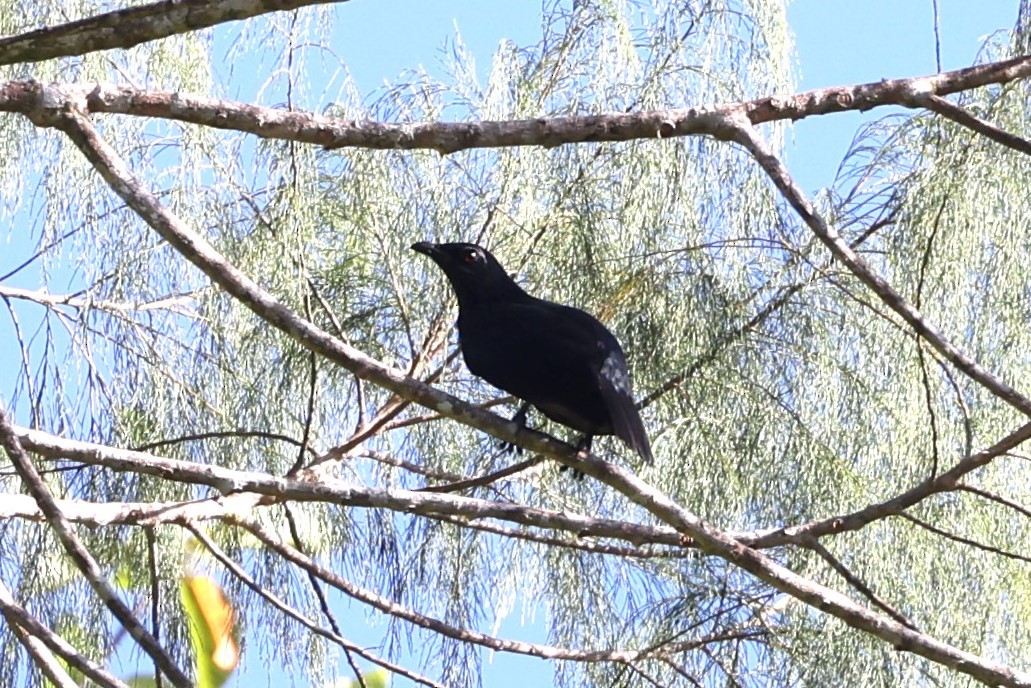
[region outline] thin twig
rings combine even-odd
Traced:
[[[933,18],[933,28],[935,44],[935,61],[937,72],[941,73],[942,69],[941,37],[940,28],[940,10],[938,0],[932,0]]]
[[[703,638],[662,644],[656,647],[642,650],[580,650],[498,638],[469,629],[458,627],[400,605],[374,592],[359,587],[320,565],[312,559],[283,543],[253,520],[237,514],[231,518],[232,522],[251,533],[271,549],[292,563],[310,572],[350,597],[369,605],[386,614],[454,639],[483,646],[497,651],[531,655],[543,658],[587,662],[630,662],[640,659],[670,655],[697,648],[713,642],[713,638]]]
[[[1031,557],[1012,552],[981,543],[975,540],[954,534],[939,528],[917,517],[905,512],[902,512],[896,515],[915,524],[928,531],[955,542],[971,546],[980,550],[1023,562],[1031,563]]]
[[[144,452],[163,447],[187,442],[230,437],[259,438],[275,441],[285,442],[301,448],[305,446],[303,442],[289,436],[277,433],[271,433],[264,431],[230,430],[189,434],[178,437],[148,442],[134,447],[135,451]],[[311,454],[315,454],[314,450],[309,447],[307,449]]]
[[[157,549],[156,536],[153,528],[149,527],[144,529],[146,537],[148,556],[148,568],[150,579],[151,623],[151,631],[156,641],[160,642],[160,580],[157,565]],[[163,688],[163,680],[159,665],[155,661],[154,666],[154,680],[155,688]]]
[[[331,609],[324,591],[319,581],[310,571],[306,571],[307,577],[319,603],[320,610],[329,623],[334,634],[342,637],[341,630]],[[301,552],[304,552],[302,541],[293,513],[288,504],[284,504],[283,508],[294,548]],[[350,649],[343,645],[345,658],[355,676],[360,688],[368,688],[363,675],[358,666]]]
[[[924,390],[925,402],[931,426],[932,456],[932,463],[931,478],[936,475],[940,466],[939,445],[939,431],[930,380],[922,341],[918,339],[916,345],[921,373],[921,379]],[[946,206],[947,198],[943,198],[937,212],[921,258],[918,274],[918,280],[914,304],[916,309],[922,309],[923,288],[925,283],[927,268],[929,264],[935,241],[940,229],[940,220]]]
[[[419,488],[418,492],[452,493],[488,485],[506,477],[531,469],[544,461],[546,457],[540,456],[535,456],[507,467],[482,476],[452,482],[442,485]]]
[[[1013,501],[983,489],[964,483],[958,483],[956,489],[968,492],[979,496],[1007,507],[1016,511],[1027,518],[1031,518],[1031,510]]]
[[[475,520],[444,514],[426,514],[428,518],[454,524],[462,527],[498,535],[508,538],[521,540],[593,553],[640,559],[662,558],[673,559],[698,557],[697,550],[689,549],[684,547],[654,551],[640,547],[627,547],[589,542],[579,535],[575,540],[567,537],[549,536],[523,529],[506,528]]]
[[[310,435],[314,418],[317,393],[318,367],[318,360],[315,352],[309,352],[309,390],[305,412],[302,439],[295,462],[287,471],[285,475],[295,475],[303,466],[306,452],[316,453],[310,448]],[[364,684],[361,688],[365,688]]]
[[[963,108],[938,95],[930,94],[921,97],[920,101],[926,108],[935,112],[996,142],[1025,154],[1031,155],[1031,141],[1006,131],[972,114]]]
[[[814,281],[817,273],[826,273],[828,264],[817,266],[813,265],[813,273],[791,284],[780,287],[774,297],[770,299],[744,323],[721,334],[718,340],[705,352],[700,355],[682,372],[667,380],[639,401],[637,407],[642,409],[652,404],[665,394],[681,386],[706,365],[716,360],[730,345],[750,332],[756,331],[761,324],[786,305],[794,295]],[[862,232],[851,245],[855,250],[882,228],[894,223],[894,211],[888,217],[873,223]],[[796,253],[781,269],[781,273],[792,266],[800,257],[808,262],[803,254]],[[770,287],[764,284],[754,291],[749,301]]]
[[[357,458],[368,458],[378,463],[403,469],[409,472],[434,480],[446,482],[451,482],[463,480],[464,476],[448,471],[440,471],[409,461],[396,457],[384,452],[367,449],[356,455]]]
[[[667,665],[671,669],[697,688],[703,688],[703,685],[693,676],[688,673],[675,662],[668,658],[662,658],[660,661]]]
[[[882,599],[865,583],[840,562],[820,541],[813,538],[808,542],[808,547],[816,553],[854,588],[876,606],[900,623],[915,631],[919,631],[918,627],[904,615]]]

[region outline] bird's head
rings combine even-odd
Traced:
[[[441,243],[419,242],[412,245],[412,249],[428,256],[442,269],[449,280],[458,298],[460,306],[471,306],[477,303],[525,297],[525,293],[510,277],[490,252],[478,245],[467,243]]]

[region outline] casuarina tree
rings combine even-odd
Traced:
[[[786,3],[745,0],[638,3],[595,0],[544,3],[533,40],[504,40],[493,55],[469,54],[458,35],[442,35],[440,65],[410,69],[372,93],[362,93],[336,51],[360,3],[198,0],[122,5],[0,0],[0,192],[5,243],[0,251],[0,612],[2,685],[320,685],[499,685],[515,676],[566,686],[1031,685],[1031,480],[1023,444],[1031,435],[1028,80],[1030,4],[1013,0],[1015,24],[987,38],[975,65],[803,92],[797,87]],[[520,401],[468,371],[458,349],[457,304],[438,267],[410,250],[413,241],[487,246],[522,291],[591,313],[625,357],[645,442],[631,450],[602,423],[582,427],[547,407],[524,428],[510,420]],[[782,152],[795,120],[840,118],[870,112],[833,177],[808,190]],[[362,50],[376,51],[385,24],[361,26]],[[576,451],[583,432],[596,435],[589,453]],[[491,675],[499,655],[518,670]]]

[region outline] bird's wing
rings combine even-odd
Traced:
[[[550,303],[551,308],[535,315],[548,321],[551,341],[562,342],[564,346],[574,351],[592,366],[601,394],[611,419],[613,432],[649,464],[654,462],[648,438],[633,398],[631,380],[623,351],[619,343],[607,328],[594,317],[582,310]]]
[[[592,363],[600,365],[603,358],[598,347],[601,343],[606,347],[619,345],[601,323],[588,314],[577,309],[534,299],[519,302],[494,305],[489,311],[477,313],[463,337],[480,338],[484,345],[512,349],[505,354],[518,358],[549,358],[555,361]],[[460,315],[459,325],[461,329],[463,320]]]
[[[464,357],[471,371],[498,387],[540,406],[564,401],[578,406],[575,396],[596,394],[593,374],[601,365],[599,342],[609,343],[603,336],[611,337],[597,321],[581,311],[529,298],[526,302],[498,304],[487,310],[460,314],[459,322]],[[596,327],[603,331],[601,340]]]
[[[614,432],[648,464],[654,463],[649,441],[632,395],[629,373],[626,363],[621,351],[617,348],[608,352],[598,372],[598,381],[602,396],[609,411]]]

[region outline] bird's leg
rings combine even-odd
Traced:
[[[517,423],[521,428],[525,426],[529,408],[531,404],[528,402],[523,402],[513,416],[511,420]]]
[[[581,451],[591,454],[594,435],[592,434],[585,434],[583,438],[577,443],[576,447],[578,455]]]
[[[526,427],[526,420],[529,408],[531,404],[528,402],[523,402],[510,420],[516,423],[520,429]],[[520,455],[524,452],[523,448],[511,443],[501,441],[499,444],[502,451]]]
[[[585,434],[576,445],[577,455],[581,452],[591,453],[594,436],[593,434]],[[582,480],[585,474],[574,468],[571,471],[571,476],[578,480]],[[562,465],[559,470],[563,472],[570,468],[568,467],[570,466]]]

